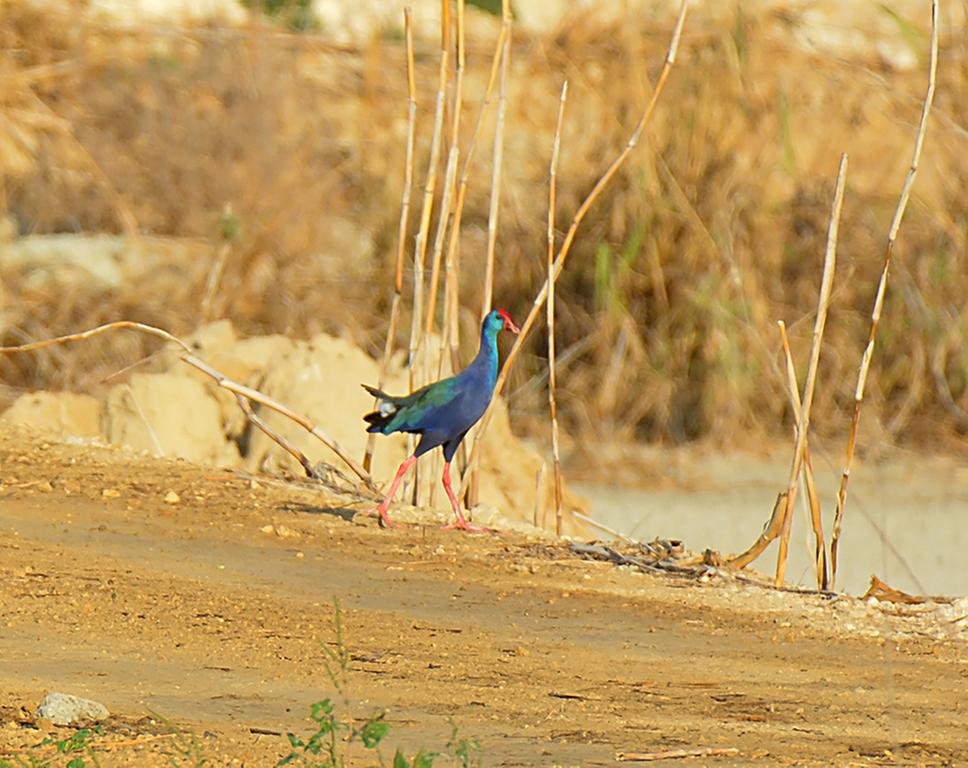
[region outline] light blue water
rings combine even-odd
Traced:
[[[848,498],[839,555],[837,588],[853,594],[863,594],[873,573],[895,588],[918,594],[968,595],[968,460],[905,458],[877,464],[855,464],[848,488]],[[656,537],[682,539],[689,550],[700,551],[711,548],[725,554],[741,552],[755,540],[771,513],[777,493],[785,487],[789,470],[788,458],[764,459],[744,455],[703,457],[677,466],[657,488],[633,488],[584,483],[574,487],[592,501],[592,518],[641,541]],[[815,587],[812,565],[813,535],[799,499],[791,537],[787,581]],[[826,537],[829,546],[839,475],[834,466],[815,466]],[[772,574],[776,563],[776,543],[751,567]]]

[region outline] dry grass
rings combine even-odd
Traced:
[[[816,255],[823,251],[833,164],[842,150],[851,154],[851,193],[843,209],[839,250],[844,276],[833,293],[811,424],[815,433],[843,432],[853,400],[857,353],[867,337],[869,310],[882,264],[879,257],[921,103],[923,72],[893,72],[876,61],[825,60],[792,47],[786,33],[796,18],[738,16],[724,23],[695,19],[664,97],[673,108],[659,110],[642,143],[588,216],[557,288],[558,408],[565,427],[578,435],[675,441],[780,431],[792,418],[774,320],[787,318],[795,357],[807,358],[816,292]],[[221,211],[230,203],[242,226],[209,311],[231,317],[245,332],[279,331],[305,337],[322,330],[351,333],[377,356],[382,349],[393,292],[372,287],[393,284],[406,143],[407,93],[402,40],[376,40],[359,52],[336,51],[316,37],[280,35],[277,30],[124,33],[84,28],[10,4],[0,21],[4,73],[54,68],[0,103],[6,121],[35,96],[73,133],[39,123],[25,149],[29,162],[1,169],[7,207],[25,232],[124,231],[119,205],[127,208],[140,228],[157,234],[208,238],[217,257]],[[968,55],[958,41],[942,39],[936,118],[903,230],[895,248],[896,281],[886,298],[862,428],[888,440],[932,440],[968,430],[968,347],[963,344],[968,271],[968,104],[960,98],[968,73]],[[556,220],[569,221],[611,157],[618,155],[651,88],[646,75],[658,71],[672,28],[608,28],[585,22],[544,41],[516,36],[507,79],[502,210],[493,295],[516,316],[526,308],[544,277],[547,166],[561,77],[569,78],[569,120],[563,130]],[[133,290],[45,292],[6,274],[3,343],[40,338],[122,317],[185,332],[193,327],[211,263],[185,265]],[[150,349],[141,339],[0,362],[9,387],[85,386]],[[491,159],[484,156],[466,189],[461,245],[461,331],[476,327],[486,261]],[[546,336],[537,332],[508,382],[518,425],[544,424]],[[415,42],[418,117],[415,168],[427,168],[438,60],[433,45]],[[485,89],[492,41],[471,41],[463,86],[466,100],[477,102]],[[920,57],[927,52],[927,19],[916,22]],[[482,124],[481,145],[493,142],[495,115]],[[464,141],[475,126],[463,120]],[[411,326],[404,307],[400,327]]]

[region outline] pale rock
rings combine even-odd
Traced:
[[[239,465],[239,456],[235,444],[227,441],[223,431],[219,405],[200,381],[171,373],[139,373],[132,376],[129,382],[117,385],[110,391],[104,410],[104,431],[111,442],[160,456],[183,458],[191,461],[223,467]]]
[[[68,392],[47,392],[41,391],[21,395],[0,417],[0,422],[27,427],[60,439],[69,437],[96,438],[101,436],[101,404],[97,399],[88,395]]]
[[[66,726],[78,723],[98,722],[106,719],[111,715],[104,705],[96,701],[58,692],[52,692],[47,694],[38,709],[37,714],[38,718],[47,719],[53,724],[59,726]]]

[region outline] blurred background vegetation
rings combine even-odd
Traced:
[[[255,11],[244,25],[118,25],[98,22],[62,6],[8,1],[0,18],[0,209],[4,217],[3,250],[24,236],[105,233],[123,236],[122,265],[151,238],[154,257],[135,281],[46,279],[29,259],[0,261],[0,333],[5,344],[62,333],[118,318],[146,321],[183,335],[210,317],[228,317],[246,334],[278,332],[305,339],[322,330],[350,336],[376,357],[382,348],[391,293],[404,157],[406,96],[401,25],[387,25],[360,42],[337,42],[308,17],[308,3],[247,2]],[[790,430],[775,321],[785,319],[804,375],[834,180],[841,151],[852,159],[840,235],[840,256],[812,420],[819,435],[845,433],[890,219],[908,162],[926,79],[930,4],[919,18],[885,4],[874,8],[905,55],[887,54],[877,39],[845,51],[802,44],[807,17],[789,3],[753,13],[737,2],[712,13],[694,8],[668,88],[644,140],[584,224],[558,289],[559,412],[571,434],[605,440],[740,442]],[[968,433],[968,160],[968,55],[962,32],[943,25],[938,91],[917,184],[902,227],[868,392],[863,442],[937,445]],[[665,55],[673,18],[600,19],[590,12],[541,34],[516,32],[512,51],[495,298],[516,317],[523,317],[543,279],[547,166],[561,80],[570,80],[559,176],[559,227],[566,228],[576,207],[626,140]],[[150,340],[113,336],[99,342],[0,360],[3,401],[36,387],[89,389],[153,348]],[[468,191],[462,239],[463,339],[469,355],[476,344],[491,173],[490,149],[478,151]],[[545,336],[539,331],[512,375],[508,392],[516,429],[536,429],[546,421]],[[465,139],[469,137],[483,92],[498,22],[482,11],[469,26]],[[417,37],[417,181],[424,177],[431,128],[438,42]],[[198,308],[212,264],[225,241],[231,245],[218,295],[204,318]],[[479,147],[491,147],[493,109]]]

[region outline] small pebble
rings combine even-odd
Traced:
[[[169,491],[164,498],[164,502],[170,504],[176,504],[180,502],[180,497],[177,493],[173,491]]]
[[[109,498],[118,498],[122,495],[119,490],[114,488],[106,488],[102,490],[102,497]]]

